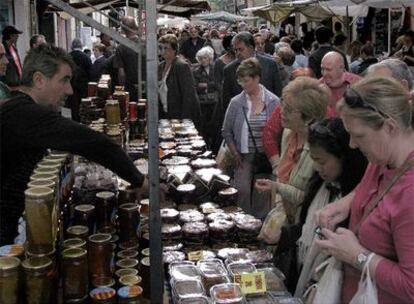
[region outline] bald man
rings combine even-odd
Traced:
[[[5,76],[7,68],[7,66],[9,62],[6,55],[6,50],[3,44],[3,43],[0,42],[0,77],[1,77]],[[0,81],[0,100],[3,100],[9,97],[10,95],[10,91],[7,85]]]
[[[322,59],[321,64],[321,72],[322,76],[319,81],[325,84],[330,88],[331,92],[330,98],[328,106],[335,114],[336,112],[336,103],[342,98],[345,91],[348,86],[356,82],[361,79],[361,77],[346,71],[345,68],[345,63],[343,57],[340,53],[333,51],[326,53]]]

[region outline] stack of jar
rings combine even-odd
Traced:
[[[146,131],[147,120],[146,119],[147,103],[146,99],[141,99],[137,102],[129,102],[129,120],[128,125],[129,123],[129,140],[140,139],[145,139]]]

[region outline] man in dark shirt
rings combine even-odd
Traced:
[[[197,63],[196,57],[196,53],[204,46],[205,42],[205,40],[199,37],[199,33],[196,27],[194,27],[190,29],[190,38],[185,41],[181,46],[180,50],[180,54],[182,55],[188,60],[192,63]]]
[[[2,102],[0,106],[1,153],[0,158],[0,245],[12,243],[17,233],[17,222],[24,209],[24,192],[36,163],[40,161],[49,148],[68,152],[79,155],[102,165],[111,170],[130,183],[133,188],[147,188],[147,182],[120,146],[111,141],[108,137],[78,123],[60,116],[56,111],[63,105],[65,98],[73,93],[71,85],[72,71],[74,65],[70,56],[62,49],[51,46],[42,45],[30,51],[25,59],[23,70],[22,84],[18,91],[12,94],[11,98]]]
[[[333,36],[333,32],[328,28],[324,26],[321,26],[316,29],[315,33],[315,37],[320,47],[312,53],[309,57],[309,68],[311,68],[316,78],[322,78],[321,67],[321,62],[323,57],[329,52],[333,51],[337,52],[341,54],[344,60],[346,70],[349,71],[347,59],[345,55],[341,51],[337,49],[331,44],[331,40]]]

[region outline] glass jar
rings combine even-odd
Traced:
[[[0,257],[0,303],[5,304],[14,304],[18,303],[19,289],[19,274],[20,260],[15,257]]]
[[[96,96],[97,92],[97,89],[98,83],[94,82],[88,82],[88,97],[92,97]]]
[[[108,84],[103,83],[99,83],[97,87],[97,95],[100,99],[105,100],[110,96],[111,92],[109,87]]]
[[[146,117],[146,106],[147,102],[146,99],[139,99],[138,103],[137,104],[137,113],[138,119],[145,119]]]
[[[134,259],[138,257],[138,251],[133,249],[124,249],[126,250],[119,251],[117,254],[118,259],[125,259],[130,258]]]
[[[62,246],[63,249],[76,248],[81,248],[86,249],[86,242],[84,239],[76,238],[71,238],[64,240]]]
[[[107,100],[105,108],[106,112],[106,117],[108,125],[119,125],[121,121],[120,114],[120,106],[118,100]]]
[[[92,280],[92,286],[95,288],[114,287],[116,282],[115,281],[112,277],[107,276],[103,276],[101,277],[97,277]]]
[[[35,174],[44,173],[54,174],[55,175],[59,175],[60,168],[46,167],[38,167],[33,170],[34,175]]]
[[[62,166],[63,165],[59,162],[58,162],[51,160],[43,160],[38,163],[37,164],[36,168],[45,168],[54,171],[56,168],[58,171],[59,172]]]
[[[89,228],[86,226],[80,225],[76,225],[67,228],[66,233],[67,238],[79,238],[85,240],[87,240],[89,233]]]
[[[16,257],[22,260],[24,256],[24,249],[23,245],[18,244],[15,244],[11,245],[7,245],[0,247],[0,257]]]
[[[88,258],[90,278],[98,277],[111,276],[111,269],[112,251],[113,247],[110,242],[111,238],[111,234],[95,234],[88,237]]]
[[[135,102],[129,102],[129,120],[136,120],[137,118],[137,103]]]
[[[47,187],[53,190],[54,190],[56,186],[56,182],[52,180],[33,180],[35,181],[30,181],[27,186],[28,188],[32,188]]]
[[[93,304],[111,304],[116,303],[116,291],[112,288],[108,287],[105,287],[101,288],[96,288],[92,290],[89,294]]]
[[[55,237],[56,237],[57,217],[54,206],[54,191],[49,188],[44,187],[40,188],[30,188],[25,191],[25,206],[26,220],[27,250],[35,254],[42,254],[50,252],[54,249]]]
[[[54,290],[54,279],[53,264],[51,259],[47,257],[43,256],[44,257],[33,257],[29,258],[22,262],[22,265],[25,272],[25,285],[24,287],[26,296],[26,300],[27,304],[36,304],[40,303],[45,304],[52,303],[52,294]]]
[[[137,268],[139,263],[137,259],[126,258],[128,259],[123,259],[119,260],[116,264],[117,268],[119,269],[123,268],[124,269],[133,268]]]
[[[138,240],[138,236],[137,233],[139,225],[140,218],[139,211],[139,205],[135,203],[128,203],[120,205],[118,212],[118,216],[119,216],[118,220],[120,232],[119,236],[121,241]]]
[[[88,293],[88,270],[87,251],[82,248],[71,248],[65,249],[62,253],[62,265],[63,287],[63,296],[65,300],[79,300],[84,298]]]
[[[89,233],[93,233],[94,232],[95,220],[95,208],[96,207],[91,204],[81,204],[74,207],[74,222],[76,225],[80,225],[87,226],[89,229]]]
[[[141,283],[142,279],[140,276],[136,275],[125,275],[121,277],[120,276],[119,281],[120,285],[127,286],[131,286],[138,285]]]
[[[52,174],[48,173],[39,173],[35,174],[32,174],[30,177],[30,181],[46,180],[50,180],[56,182],[57,182],[58,179],[57,175]]]
[[[121,91],[115,91],[112,96],[113,96],[113,98],[117,100],[119,104],[120,109],[121,121],[124,121],[128,116],[128,107],[127,96],[125,92]]]
[[[115,271],[115,275],[119,281],[120,278],[124,276],[131,275],[135,276],[138,275],[138,271],[137,269],[127,268],[122,268]]]
[[[138,286],[124,286],[119,289],[117,293],[118,295],[118,304],[137,304],[142,303],[140,299],[143,292],[143,291],[142,287]]]
[[[106,227],[111,226],[111,220],[113,211],[116,204],[116,198],[114,193],[109,191],[103,191],[96,194],[95,210],[97,229],[100,229]]]

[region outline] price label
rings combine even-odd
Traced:
[[[262,293],[266,292],[266,283],[265,276],[264,272],[253,272],[255,273],[251,273],[239,274],[234,276],[234,282],[239,284],[243,293],[243,294],[247,294]]]
[[[203,251],[192,251],[194,252],[189,252],[188,255],[188,260],[193,261],[198,261],[203,259]]]
[[[204,207],[202,210],[203,213],[206,214],[214,213],[218,211],[219,210],[213,207]]]

